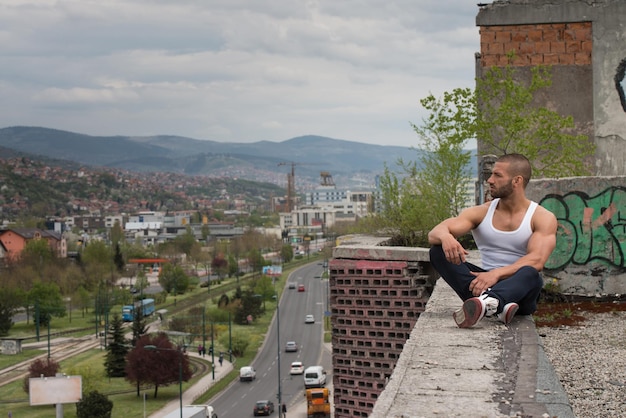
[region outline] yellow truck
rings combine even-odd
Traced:
[[[329,401],[330,392],[328,388],[312,388],[304,390],[307,401],[307,418],[318,417],[331,418],[331,407]]]

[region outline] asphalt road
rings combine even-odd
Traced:
[[[304,394],[304,385],[303,376],[299,375],[290,376],[289,369],[292,361],[301,361],[306,366],[321,364],[323,341],[323,321],[327,300],[327,281],[320,281],[323,265],[313,262],[291,273],[287,281],[305,285],[305,292],[299,292],[286,286],[279,304],[279,317],[275,316],[264,343],[252,366],[256,369],[257,377],[254,382],[241,382],[237,380],[227,389],[209,402],[219,413],[220,418],[238,418],[252,416],[253,407],[257,400],[271,399],[278,409],[279,373],[280,367],[280,392],[282,400],[289,412],[290,406],[302,401]],[[296,341],[299,346],[298,352],[284,352],[286,341]],[[313,314],[316,320],[314,324],[304,324],[306,314]],[[280,325],[278,335],[276,325]],[[278,416],[278,410],[272,415]]]

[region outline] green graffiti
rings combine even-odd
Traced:
[[[626,188],[620,187],[612,187],[593,197],[589,197],[586,193],[574,191],[563,195],[547,195],[539,204],[554,213],[558,221],[557,242],[556,247],[546,265],[546,269],[555,270],[561,269],[569,264],[584,265],[592,261],[598,261],[621,268],[626,267]]]

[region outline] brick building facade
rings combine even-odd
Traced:
[[[590,65],[593,41],[591,22],[578,22],[574,23],[555,23],[522,25],[490,26],[480,27],[480,41],[481,45],[480,64],[484,67],[513,65],[518,66],[551,65]],[[509,61],[508,53],[515,52],[514,60]]]
[[[619,0],[597,0],[590,2],[575,0],[507,0],[484,4],[480,4],[476,22],[480,32],[480,53],[476,55],[476,76],[481,78],[485,70],[491,67],[511,65],[516,67],[516,76],[522,81],[530,79],[531,68],[539,65],[550,66],[552,86],[537,92],[535,103],[566,116],[572,116],[575,124],[575,132],[586,135],[595,146],[595,154],[589,157],[588,162],[594,176],[626,176],[626,154],[623,150],[626,143],[626,33],[623,23],[626,18],[626,2]],[[478,155],[491,154],[478,140]],[[510,60],[510,53],[514,53],[514,58]]]

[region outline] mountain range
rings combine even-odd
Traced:
[[[0,147],[17,152],[53,159],[69,161],[89,166],[115,168],[138,172],[169,172],[193,176],[235,176],[246,179],[264,181],[262,173],[283,175],[294,169],[300,182],[305,178],[317,182],[321,172],[329,172],[339,187],[342,178],[342,187],[351,187],[359,182],[350,184],[350,180],[359,177],[373,179],[384,171],[385,165],[393,170],[399,158],[416,160],[423,151],[407,147],[375,145],[311,135],[296,137],[280,142],[261,141],[250,143],[229,143],[167,135],[143,136],[94,136],[42,127],[13,126],[0,129]]]

